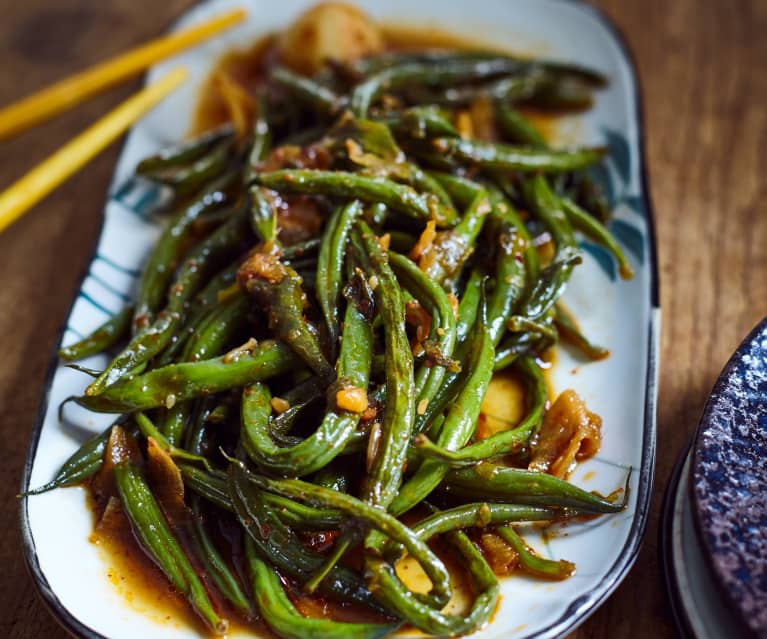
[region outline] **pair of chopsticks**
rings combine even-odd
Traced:
[[[146,69],[156,62],[197,44],[243,20],[247,13],[239,8],[183,31],[158,39],[99,64],[0,110],[0,141],[19,133]],[[178,67],[131,97],[65,145],[0,194],[0,233],[12,223],[109,145],[147,112],[184,82],[189,74],[184,67]]]

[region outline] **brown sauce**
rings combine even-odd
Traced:
[[[91,498],[90,503],[96,522],[89,540],[98,548],[105,562],[108,579],[132,609],[159,624],[183,628],[192,628],[202,634],[206,634],[207,629],[191,610],[185,600],[172,586],[159,568],[152,563],[144,553],[133,536],[128,520],[115,500],[104,515],[99,505]]]
[[[251,47],[243,50],[234,50],[227,53],[217,62],[213,71],[202,87],[198,97],[192,128],[192,135],[214,128],[228,121],[228,111],[213,79],[217,72],[223,72],[246,90],[253,90],[264,76],[274,58],[274,48],[275,36],[270,35],[256,41]]]
[[[128,519],[115,497],[106,503],[96,495],[101,494],[102,486],[93,484],[88,486],[88,504],[94,519],[94,529],[89,539],[98,549],[104,561],[107,577],[117,592],[133,610],[160,625],[183,629],[191,629],[201,636],[213,636],[208,628],[194,612],[186,600],[169,582],[167,578],[145,553],[134,536]],[[227,636],[252,635],[255,629],[259,636],[267,639],[275,637],[267,627],[257,621],[244,619],[218,596],[214,588],[207,588],[217,610],[229,621],[229,631]]]

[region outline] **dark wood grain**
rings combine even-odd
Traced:
[[[658,228],[663,316],[657,479],[649,526],[642,552],[632,572],[609,600],[571,637],[579,639],[661,639],[674,636],[658,561],[658,517],[662,494],[679,450],[699,419],[707,395],[731,351],[767,311],[767,185],[764,171],[767,142],[767,77],[762,66],[767,57],[767,2],[700,3],[693,0],[605,0],[598,3],[624,33],[636,57],[643,88],[649,172]],[[0,236],[0,353],[0,421],[3,463],[0,467],[0,635],[13,639],[65,636],[42,605],[25,570],[17,530],[17,493],[30,430],[34,421],[49,356],[97,235],[105,193],[119,149],[116,145]],[[113,0],[107,4],[87,0],[0,0],[0,104],[9,102],[74,71],[159,33],[169,21],[191,4],[190,0]],[[1,145],[0,185],[6,185],[136,89],[135,81]]]

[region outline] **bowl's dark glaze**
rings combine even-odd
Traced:
[[[767,318],[749,334],[730,359],[716,383],[704,410],[695,444],[692,472],[692,489],[697,528],[712,568],[724,593],[745,623],[757,636],[767,638]]]

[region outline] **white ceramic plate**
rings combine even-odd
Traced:
[[[631,282],[616,280],[616,267],[606,253],[591,243],[583,242],[585,261],[576,270],[565,298],[586,331],[613,352],[608,360],[584,365],[562,348],[552,377],[556,392],[573,387],[604,420],[604,443],[597,457],[580,466],[571,480],[587,489],[608,492],[623,484],[628,470],[632,469],[629,506],[623,513],[567,528],[565,533],[545,543],[531,539],[544,555],[576,561],[578,573],[564,582],[551,584],[516,576],[502,582],[502,604],[492,623],[478,635],[485,639],[505,637],[556,637],[571,630],[593,612],[623,578],[638,554],[647,518],[654,466],[656,375],[659,318],[654,238],[651,212],[644,178],[638,88],[631,61],[619,36],[600,14],[582,4],[557,0],[474,0],[470,3],[435,0],[391,0],[386,3],[364,0],[358,3],[377,19],[412,25],[434,26],[510,49],[576,62],[603,72],[611,79],[609,88],[598,93],[595,109],[563,126],[562,140],[587,144],[609,144],[612,154],[604,179],[616,208],[611,228],[625,246],[637,271]],[[192,69],[192,80],[132,130],[118,163],[95,256],[61,335],[64,345],[78,340],[120,308],[133,289],[138,271],[160,229],[145,213],[158,194],[129,178],[138,160],[185,135],[200,84],[222,51],[246,46],[259,36],[284,27],[310,3],[304,0],[252,1],[215,0],[197,6],[179,21],[179,28],[243,3],[251,11],[248,22],[211,42],[152,69],[150,78],[181,61]],[[103,558],[88,539],[93,524],[81,489],[71,487],[28,499],[21,502],[21,520],[27,563],[45,601],[65,628],[82,637],[134,638],[147,636],[172,639],[192,636],[195,632],[178,624],[162,624],[131,606],[109,581]],[[82,392],[87,380],[53,360],[28,455],[22,489],[45,484],[84,438],[107,427],[110,417],[69,410],[62,425],[56,410],[65,397]],[[97,356],[85,364],[97,368],[106,362]]]

